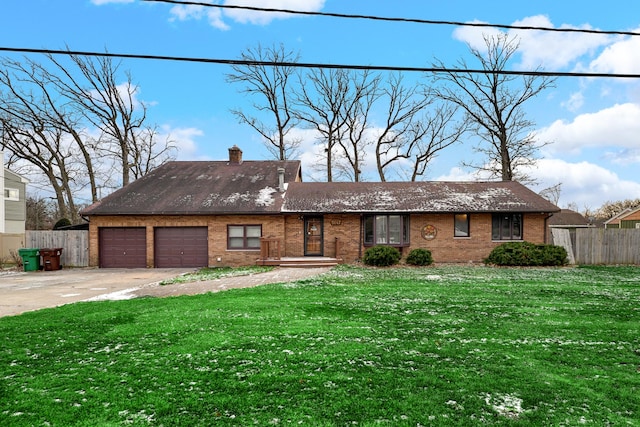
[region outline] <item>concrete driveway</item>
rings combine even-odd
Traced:
[[[130,291],[196,270],[192,268],[186,269],[112,269],[80,268],[54,271],[16,272],[6,272],[0,273],[0,316],[16,315],[28,311],[49,307],[53,307],[69,303],[94,299],[99,299],[106,295],[110,295],[110,299],[117,299],[117,294],[127,295]]]

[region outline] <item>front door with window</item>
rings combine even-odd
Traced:
[[[304,223],[305,231],[305,256],[323,256],[323,217],[305,217]]]

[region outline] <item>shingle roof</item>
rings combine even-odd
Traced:
[[[560,212],[556,213],[549,219],[548,224],[550,226],[564,226],[585,227],[590,225],[588,220],[581,214],[575,211],[567,209],[562,209]]]
[[[523,185],[515,181],[505,182],[388,182],[348,183],[344,182],[322,183],[291,183],[287,189],[283,212],[317,213],[380,212],[423,212],[428,213],[451,212],[556,212],[560,209]]]
[[[282,204],[282,193],[278,191],[279,182],[278,169],[283,167],[285,183],[295,181],[300,175],[300,161],[246,161],[236,164],[225,161],[174,161],[165,164],[85,209],[81,214],[90,215],[178,214],[184,215],[195,214],[230,213],[264,213],[279,212]]]
[[[164,165],[85,209],[82,215],[134,215],[173,214],[177,215],[281,213],[346,213],[421,212],[428,213],[451,212],[558,212],[559,208],[517,182],[334,182],[328,183],[312,182],[300,183],[300,161],[247,161],[237,164],[221,161],[175,161]],[[278,191],[278,168],[284,168],[285,192]]]

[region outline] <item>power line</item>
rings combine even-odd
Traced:
[[[226,9],[248,10],[252,11],[274,13],[281,13],[312,16],[334,17],[352,19],[361,19],[394,22],[398,22],[439,25],[461,26],[491,28],[511,29],[522,30],[535,30],[552,32],[596,34],[603,35],[615,35],[640,36],[638,32],[612,30],[578,29],[580,28],[558,28],[534,26],[511,25],[474,22],[447,21],[439,20],[431,20],[414,18],[386,17],[369,15],[308,11],[250,6],[230,5],[215,4],[202,2],[171,0],[141,0],[145,2],[150,2],[167,3],[179,5],[190,5]]]
[[[250,60],[167,56],[163,55],[135,54],[102,52],[62,50],[27,48],[5,47],[0,46],[0,50],[5,52],[76,56],[135,59],[186,62],[250,66],[282,67],[305,68],[381,71],[440,73],[463,74],[489,74],[558,77],[618,78],[628,78],[635,79],[640,78],[640,74],[633,74],[582,72],[535,71],[468,69],[437,67],[410,67],[375,65],[336,64],[320,63],[286,62]]]

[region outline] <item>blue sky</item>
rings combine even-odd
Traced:
[[[119,53],[235,59],[247,48],[282,44],[289,50],[298,51],[302,62],[428,67],[436,58],[452,66],[461,58],[471,61],[466,43],[479,47],[483,30],[464,27],[279,15],[126,0],[3,0],[3,12],[0,17],[0,47],[64,49]],[[576,205],[579,209],[596,208],[605,202],[640,197],[640,79],[607,79],[559,78],[555,89],[547,90],[526,106],[528,118],[534,121],[539,140],[552,142],[542,150],[542,159],[530,174],[538,180],[535,190],[562,183],[559,206]],[[240,93],[241,87],[224,82],[229,67],[222,65],[127,59],[122,63],[139,86],[138,98],[149,104],[148,121],[156,124],[179,144],[178,159],[226,159],[228,148],[236,143],[244,152],[244,159],[262,160],[270,157],[254,130],[237,122],[230,109],[248,109],[252,100]],[[562,1],[504,2],[401,0],[214,0],[218,2],[290,9],[466,22],[477,21],[504,24],[601,29],[640,32],[640,2],[624,0],[600,1]],[[640,74],[640,37],[530,32],[522,32],[516,67],[524,69],[540,66],[547,71],[581,71]],[[470,152],[474,142],[469,140],[444,152],[431,164],[427,180],[467,180],[475,177],[459,163]],[[311,132],[300,129],[300,135],[306,138],[302,155],[303,170],[310,174],[314,148]]]

